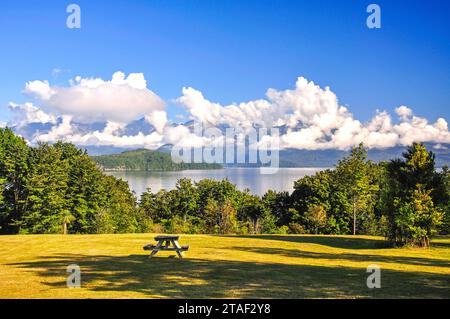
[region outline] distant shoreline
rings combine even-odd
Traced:
[[[101,169],[105,172],[172,172],[193,171],[203,171],[203,170],[207,171],[228,170],[239,169],[243,169],[256,170],[264,167],[260,166],[262,167],[231,167],[209,168],[196,168],[190,169],[168,170],[153,170],[131,169]],[[301,167],[293,167],[289,166],[291,167],[280,167],[277,169],[308,169],[315,170],[319,169],[323,170],[327,169],[331,169],[334,167],[320,167],[316,166],[316,167],[311,166]]]
[[[159,173],[164,172],[172,172],[195,171],[201,171],[205,170],[212,171],[224,170],[243,169],[248,169],[250,170],[263,168],[261,167],[221,167],[219,168],[196,168],[190,169],[168,170],[153,170],[131,169],[102,169],[102,171],[107,172],[155,172]],[[294,167],[291,166],[287,167],[280,167],[277,169],[310,169],[315,170],[319,169],[322,170],[333,169],[334,167],[307,166],[302,166]],[[436,171],[441,171],[444,167],[436,167]]]
[[[153,170],[133,169],[115,169],[107,168],[109,169],[102,168],[101,167],[102,171],[107,172],[179,172],[184,171],[203,170],[216,170],[225,169],[223,167],[219,168],[204,168],[198,169],[200,168],[186,169],[166,170]]]

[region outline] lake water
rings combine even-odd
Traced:
[[[162,189],[169,190],[174,188],[178,179],[185,177],[197,181],[207,178],[211,179],[220,180],[227,178],[232,183],[237,185],[238,189],[243,190],[247,188],[254,194],[263,195],[267,190],[272,189],[278,191],[287,191],[291,192],[295,181],[306,175],[311,175],[325,168],[280,168],[276,174],[261,174],[259,168],[227,168],[215,170],[192,170],[169,172],[126,171],[110,171],[106,173],[127,181],[138,197],[148,188],[151,188],[152,192],[156,192]]]

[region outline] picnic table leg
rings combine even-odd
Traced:
[[[150,258],[156,254],[159,250],[158,250],[162,245],[162,241],[158,241],[157,245],[154,247],[150,255],[149,254],[149,258]]]
[[[181,247],[177,241],[176,240],[172,240],[172,243],[173,245],[176,249],[177,255],[178,253],[179,258],[183,258],[183,253],[181,249]]]

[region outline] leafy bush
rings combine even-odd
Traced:
[[[290,224],[289,225],[289,233],[294,234],[303,234],[307,233],[305,229],[301,224],[296,223],[292,223]]]

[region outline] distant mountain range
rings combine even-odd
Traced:
[[[287,168],[292,167],[330,168],[336,165],[340,159],[349,154],[349,151],[337,150],[309,150],[287,149],[279,151],[279,166]],[[375,162],[386,161],[402,157],[402,153],[405,152],[406,148],[401,146],[383,149],[368,149],[368,159],[369,159]],[[447,145],[426,143],[427,149],[434,152],[436,156],[436,166],[440,168],[446,165],[450,167],[450,145]],[[257,167],[262,166],[259,164],[225,164],[224,167]],[[158,149],[158,150],[162,152],[170,153],[171,145],[165,145]]]
[[[280,151],[279,162],[280,167],[332,167],[343,157],[348,154],[348,151],[336,150],[332,149],[326,150],[310,150],[286,149]],[[137,149],[130,147],[102,146],[93,144],[91,145],[79,145],[79,147],[86,149],[89,154],[95,158],[102,155],[120,154],[119,158],[137,155],[133,153],[121,153],[128,151],[134,151]],[[140,132],[145,135],[150,134],[156,129],[143,118],[141,118],[128,124],[117,133],[121,136],[131,136],[136,135]],[[368,153],[368,158],[376,162],[400,158],[406,147],[398,146],[396,147],[381,149],[370,149]],[[35,134],[41,134],[48,133],[54,124],[31,123],[24,126],[18,127],[13,127],[14,131],[30,141],[34,140]],[[436,163],[437,167],[441,167],[445,165],[450,166],[450,144],[426,143],[428,149],[433,151],[436,155]],[[79,134],[85,134],[96,130],[101,132],[105,127],[107,123],[99,123],[85,124],[72,122],[72,126],[74,131]],[[165,153],[170,153],[172,145],[164,145],[155,151]],[[225,167],[234,166],[260,166],[257,164],[226,164]],[[183,125],[193,130],[193,123],[190,121],[182,124],[171,124],[174,125]],[[218,129],[225,130],[227,126],[220,126]],[[143,150],[137,150],[141,157]],[[279,127],[282,133],[285,127]],[[118,163],[111,160],[109,163]]]
[[[343,157],[349,154],[349,151],[333,150],[304,150],[290,149],[280,151],[280,167],[332,167]],[[398,146],[397,147],[382,149],[369,149],[368,154],[369,159],[375,162],[385,161],[402,157],[402,153],[405,152],[405,147]],[[436,166],[441,167],[445,165],[450,166],[450,145],[441,145],[436,149],[436,145],[427,143],[427,148],[435,153],[436,157]]]

